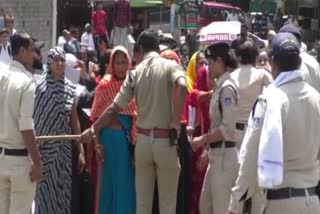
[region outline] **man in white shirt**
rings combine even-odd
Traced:
[[[66,42],[66,38],[68,34],[72,34],[67,30],[66,29],[64,30],[63,31],[61,36],[59,36],[57,44],[58,47],[64,48],[64,46]]]
[[[227,18],[227,21],[239,21],[239,16],[236,11],[231,11],[233,12],[229,14]]]
[[[0,92],[1,96],[0,103],[0,192],[0,214],[25,214],[30,212],[32,202],[35,195],[36,185],[42,178],[42,169],[41,158],[35,140],[33,121],[35,86],[32,75],[26,68],[32,66],[34,59],[34,43],[31,37],[25,33],[15,33],[12,38],[12,51],[13,59],[5,70],[5,72],[0,72]]]
[[[130,25],[129,29],[128,40],[128,45],[127,49],[132,61],[133,57],[133,51],[135,43],[135,41],[132,35],[133,34],[133,30],[134,30],[132,26]]]
[[[82,34],[81,39],[81,43],[85,44],[89,48],[93,50],[95,50],[94,40],[93,38],[91,26],[88,22],[85,26],[85,30],[87,30]]]
[[[5,25],[9,34],[10,38],[10,44],[12,39],[12,38],[15,33],[16,33],[16,29],[14,27],[14,16],[8,15],[5,18]]]
[[[9,37],[8,30],[7,32],[6,28],[2,28],[4,29],[0,29],[0,64],[3,65],[8,65],[11,61],[12,54],[11,53],[11,49],[10,45],[8,41]]]

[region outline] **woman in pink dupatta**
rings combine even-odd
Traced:
[[[190,93],[187,99],[185,107],[185,117],[188,122],[188,134],[194,136],[192,137],[200,136],[208,132],[210,124],[209,110],[210,98],[211,98],[210,93],[211,88],[210,87],[209,75],[207,70],[205,66],[203,66],[198,69],[194,89]],[[201,158],[205,155],[203,149],[200,149],[195,152],[191,151],[190,160],[190,177],[190,209],[189,214],[200,214],[199,209],[199,204],[200,196],[205,174],[206,170],[206,164],[200,163]]]

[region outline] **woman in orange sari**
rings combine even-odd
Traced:
[[[100,149],[96,150],[96,154],[104,158],[97,158],[97,174],[96,195],[95,199],[96,203],[95,210],[95,214],[135,214],[136,201],[135,196],[134,168],[132,162],[132,150],[135,139],[135,131],[136,109],[135,103],[131,102],[128,107],[117,117],[108,128],[104,128],[99,135],[99,141],[95,148],[103,147]],[[96,120],[111,103],[119,91],[130,68],[130,60],[126,48],[118,46],[114,48],[111,54],[109,68],[110,75],[106,75],[100,82],[96,90],[95,99],[93,105],[91,116],[92,121]]]

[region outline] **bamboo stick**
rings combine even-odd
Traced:
[[[37,142],[38,141],[43,141],[58,140],[77,140],[79,139],[81,135],[58,135],[54,136],[38,136],[35,138]]]

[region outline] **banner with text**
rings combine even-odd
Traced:
[[[214,22],[201,29],[198,34],[201,47],[202,46],[206,46],[219,42],[225,42],[229,44],[230,44],[238,37],[236,36],[240,34],[241,28],[241,23],[236,21],[231,21],[233,22]]]

